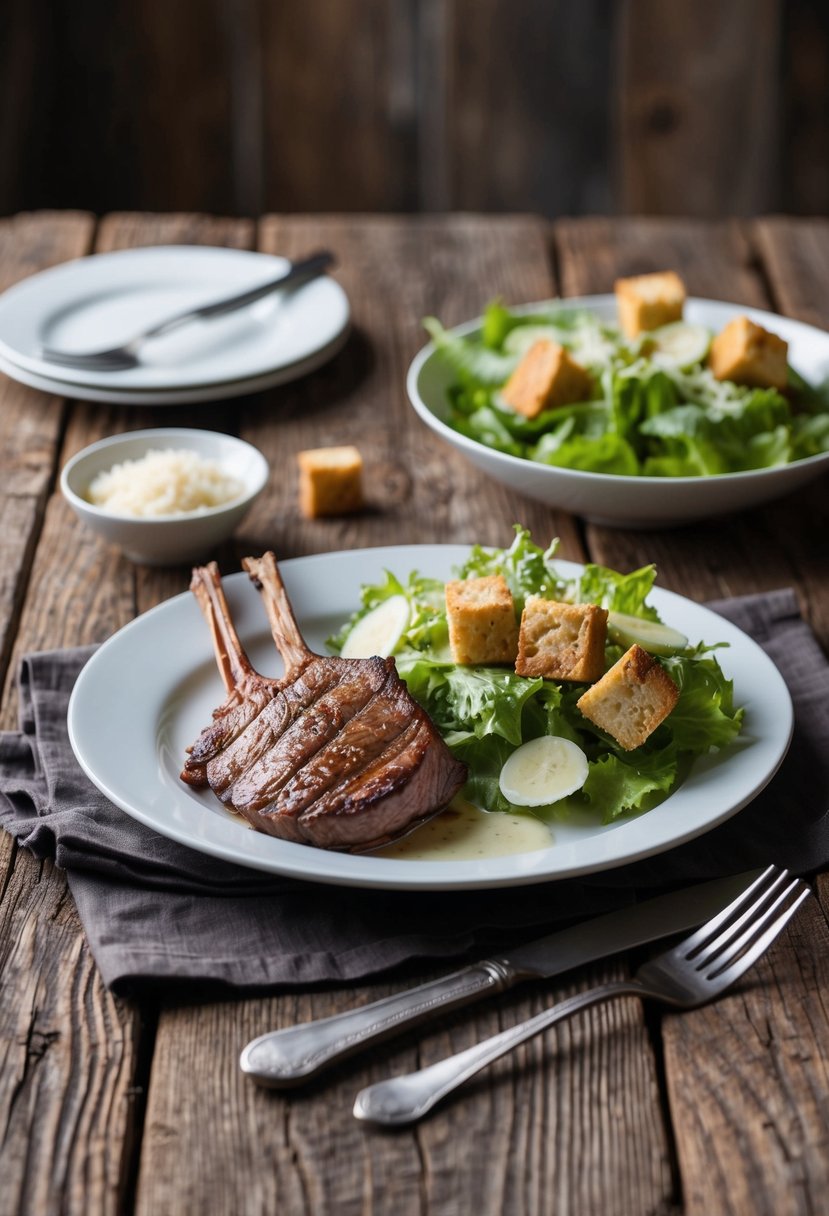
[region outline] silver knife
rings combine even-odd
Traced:
[[[314,1077],[325,1068],[368,1045],[388,1038],[428,1019],[438,1011],[456,1009],[528,979],[547,978],[581,965],[698,926],[734,899],[761,873],[756,870],[687,887],[589,920],[469,966],[437,980],[342,1014],[264,1034],[250,1041],[240,1055],[240,1069],[261,1085],[275,1088],[293,1086]]]

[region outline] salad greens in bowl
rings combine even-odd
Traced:
[[[667,526],[747,508],[785,494],[829,469],[829,334],[795,321],[736,305],[693,299],[686,301],[683,321],[628,339],[618,330],[616,297],[607,295],[507,308],[496,302],[477,320],[448,331],[432,317],[425,323],[433,339],[412,362],[407,384],[410,401],[426,424],[495,479],[543,502],[612,526]],[[715,377],[706,362],[711,339],[737,316],[744,316],[788,342],[789,375],[787,388],[748,387]],[[589,399],[547,408],[532,418],[514,410],[503,397],[503,388],[531,347],[541,339],[559,343],[592,378]]]
[[[512,665],[461,665],[454,661],[450,644],[444,581],[418,573],[386,572],[383,581],[362,587],[362,605],[327,644],[345,657],[364,657],[370,653],[394,656],[397,669],[414,697],[431,716],[451,751],[469,767],[464,796],[487,812],[527,810],[547,823],[585,815],[601,825],[654,808],[678,787],[695,759],[728,748],[740,734],[743,712],[734,702],[732,684],[721,669],[715,651],[723,644],[714,638],[691,645],[681,633],[662,623],[648,599],[656,575],[652,565],[625,575],[593,564],[574,574],[554,562],[555,541],[546,551],[534,543],[526,530],[517,526],[515,540],[508,549],[487,550],[476,545],[456,572],[458,579],[477,579],[500,575],[507,581],[518,617],[530,595],[572,604],[594,604],[610,611],[604,661],[609,669],[636,638],[659,655],[658,661],[680,690],[674,709],[640,746],[628,751],[581,712],[577,704],[585,684],[518,675]],[[519,750],[548,736],[583,754],[586,764],[578,787],[548,800],[513,795],[512,790],[529,787],[504,783]]]

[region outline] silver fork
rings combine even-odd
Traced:
[[[318,277],[334,262],[333,255],[327,251],[320,251],[292,264],[282,275],[259,286],[173,315],[133,336],[130,340],[114,348],[92,352],[68,352],[45,346],[39,352],[43,359],[62,366],[83,370],[118,371],[137,367],[140,361],[139,353],[143,344],[149,340],[166,335],[195,320],[204,320],[226,315],[250,305],[279,289]]]
[[[678,945],[646,962],[630,980],[608,983],[571,997],[517,1026],[504,1031],[467,1050],[418,1071],[390,1079],[366,1088],[358,1094],[353,1111],[356,1118],[373,1123],[392,1125],[412,1123],[428,1112],[437,1102],[495,1060],[538,1033],[588,1007],[615,996],[632,995],[657,999],[675,1007],[690,1008],[706,1003],[727,989],[762,955],[811,892],[809,887],[799,879],[790,879],[787,871],[771,866],[741,896]]]

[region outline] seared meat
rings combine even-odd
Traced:
[[[287,670],[280,680],[267,679],[253,669],[233,626],[215,562],[194,571],[191,587],[209,624],[228,697],[189,751],[181,778],[193,786],[210,786],[223,803],[245,817],[256,829],[284,839],[335,849],[362,851],[392,841],[444,807],[466,779],[466,766],[454,759],[427,715],[413,699],[397,674],[393,658],[345,659],[316,655],[308,649],[299,631],[272,552],[259,559],[246,558],[243,564],[263,596],[273,638]]]

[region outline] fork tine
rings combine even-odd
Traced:
[[[722,969],[733,959],[738,956],[767,925],[775,922],[779,910],[793,894],[803,886],[800,880],[795,878],[769,903],[756,905],[754,912],[743,928],[744,916],[739,922],[739,931],[735,933],[733,927],[721,936],[719,944],[715,944],[707,951],[705,959],[696,960],[698,970],[703,971],[712,968]]]
[[[710,933],[715,923],[710,921],[703,929],[708,931],[707,939],[696,948],[683,950],[684,958],[696,964],[699,970],[714,957],[719,956],[730,943],[738,938],[745,928],[754,925],[758,915],[770,902],[790,878],[788,871],[780,869],[775,875],[769,875],[768,880],[762,887],[758,886],[749,904],[740,911],[728,919],[727,923],[718,932]]]
[[[685,939],[677,949],[681,951],[683,957],[689,957],[705,947],[718,933],[721,928],[730,922],[746,908],[753,907],[758,897],[757,892],[762,889],[761,900],[765,897],[765,892],[770,883],[777,882],[780,877],[785,877],[788,872],[772,864],[765,870],[731,903],[704,924],[695,932]]]
[[[795,880],[790,891],[801,888],[792,903],[778,913],[753,944],[726,967],[719,966],[705,978],[719,991],[727,987],[735,981],[757,961],[780,933],[801,905],[812,893],[810,888],[799,880]]]

